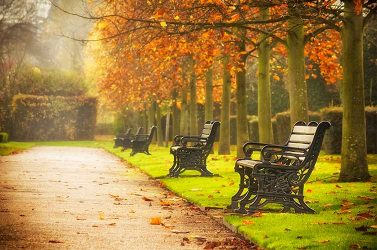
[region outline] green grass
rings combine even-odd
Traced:
[[[267,207],[269,211],[263,212],[261,217],[246,216],[231,214],[225,216],[224,220],[250,239],[262,247],[270,249],[309,249],[313,248],[334,249],[347,249],[352,246],[356,247],[377,248],[377,243],[376,230],[369,227],[377,224],[377,155],[368,155],[370,173],[372,177],[371,182],[361,183],[336,183],[340,170],[340,157],[336,155],[327,155],[321,154],[314,171],[305,187],[305,199],[317,213],[313,215],[280,213],[276,206]],[[172,163],[172,157],[169,153],[169,149],[155,146],[151,146],[151,156],[140,154],[130,157],[130,150],[123,152],[119,149],[113,149],[111,141],[93,141],[73,142],[44,142],[30,143],[25,147],[30,147],[35,145],[101,147],[123,159],[132,165],[139,168],[149,175],[160,180],[166,187],[190,201],[202,207],[211,207],[224,208],[230,203],[230,198],[237,190],[239,176],[233,171],[235,156],[228,156],[210,155],[208,159],[208,169],[218,175],[214,177],[200,177],[198,172],[192,171],[187,171],[178,178],[167,178],[166,175]],[[368,235],[363,231],[356,231],[356,227],[366,226]],[[347,210],[342,209],[342,204],[348,206]]]

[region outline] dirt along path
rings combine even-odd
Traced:
[[[125,166],[119,159],[100,149],[60,147],[36,147],[19,154],[0,158],[0,249],[26,248],[41,249],[53,249],[57,248],[72,249],[231,249],[249,249],[253,247],[194,206],[159,186],[159,182],[151,179],[136,169]]]

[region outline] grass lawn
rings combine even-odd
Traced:
[[[377,155],[368,155],[370,174],[373,176],[371,182],[361,183],[336,183],[340,169],[340,157],[336,155],[320,155],[314,171],[305,187],[305,199],[317,213],[313,215],[279,213],[278,207],[271,205],[269,212],[263,212],[261,217],[230,214],[226,215],[224,220],[238,231],[261,246],[270,249],[308,249],[312,248],[335,249],[364,248],[377,249]],[[166,178],[168,170],[172,163],[172,157],[169,153],[169,149],[155,146],[151,146],[151,156],[140,154],[130,157],[130,150],[123,152],[119,149],[113,149],[111,141],[86,141],[84,142],[64,142],[8,143],[13,148],[19,146],[25,148],[37,145],[76,146],[101,147],[123,159],[132,165],[141,169],[149,175],[160,180],[168,188],[190,201],[202,207],[211,207],[224,208],[230,203],[230,198],[237,190],[239,177],[233,170],[235,158],[233,150],[233,156],[210,155],[208,159],[208,169],[218,175],[214,177],[200,177],[197,171],[187,171],[178,178]],[[0,144],[0,155],[3,150],[2,146],[8,144]]]

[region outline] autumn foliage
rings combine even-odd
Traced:
[[[191,57],[195,61],[194,69],[198,79],[198,101],[203,102],[204,73],[212,65],[215,69],[215,86],[220,82],[222,65],[217,62],[224,53],[231,56],[230,70],[234,73],[246,66],[239,63],[239,57],[246,55],[251,63],[256,63],[256,49],[260,42],[260,34],[269,34],[273,47],[273,55],[271,59],[273,80],[280,80],[279,74],[285,74],[286,63],[287,5],[284,1],[269,2],[270,12],[270,19],[266,21],[259,20],[259,9],[264,6],[262,2],[241,1],[233,4],[227,4],[223,1],[208,0],[194,1],[133,1],[106,1],[95,9],[95,14],[100,17],[91,35],[91,39],[100,41],[99,44],[91,46],[90,51],[94,56],[97,66],[96,70],[100,75],[99,88],[104,100],[115,107],[127,106],[142,110],[153,101],[169,100],[174,89],[180,90],[188,85],[189,79],[186,58]],[[331,1],[323,1],[319,4],[311,3],[306,4],[308,18],[304,20],[306,36],[307,77],[315,78],[320,74],[330,84],[336,83],[341,77],[342,72],[339,60],[341,45],[338,33],[330,29],[320,22],[320,18],[314,19],[323,13],[323,19],[327,15],[324,10],[331,7]],[[238,28],[247,28],[246,40],[247,44],[245,51],[239,51],[235,45],[240,39]],[[222,88],[214,88],[215,101],[220,99]]]

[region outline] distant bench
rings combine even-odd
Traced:
[[[283,212],[287,212],[292,209],[298,213],[315,213],[304,201],[304,185],[310,176],[313,170],[319,154],[325,132],[331,126],[329,122],[311,122],[306,125],[305,122],[297,122],[294,126],[288,141],[285,145],[277,145],[248,142],[242,147],[246,157],[236,161],[235,166],[235,170],[240,176],[240,180],[239,189],[233,197],[229,208],[241,213],[251,213],[261,208],[270,203],[277,203],[283,205]],[[260,159],[256,160],[251,158],[254,151],[260,151]]]
[[[221,123],[217,121],[207,121],[204,125],[202,132],[199,136],[186,136],[178,135],[174,137],[173,145],[170,149],[170,153],[174,155],[174,161],[172,166],[169,170],[168,176],[177,177],[186,170],[196,170],[200,172],[202,176],[210,176],[214,175],[207,169],[206,160],[208,156],[212,149],[215,139],[217,131]]]

